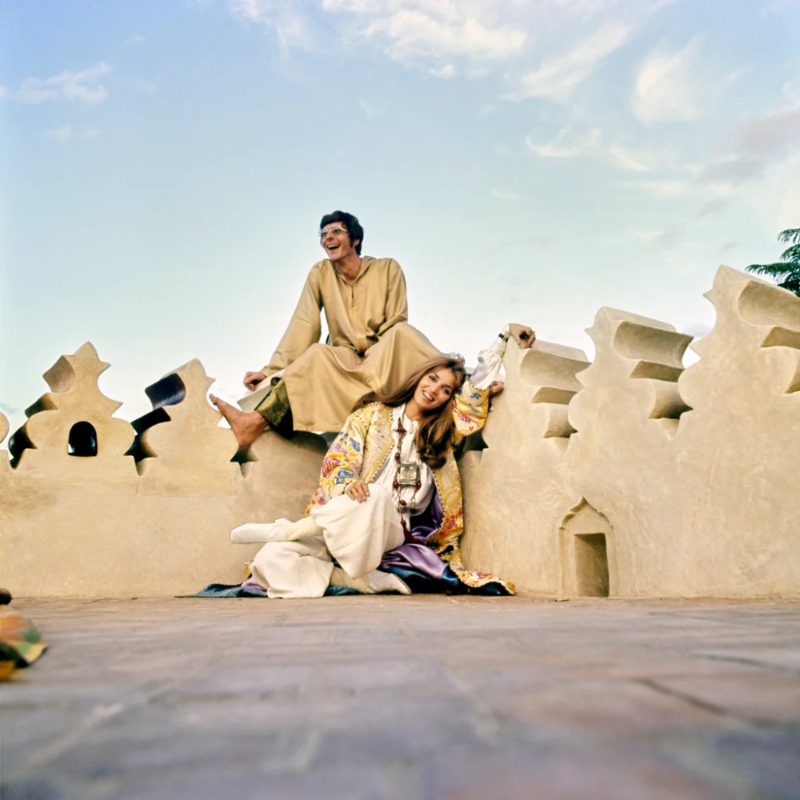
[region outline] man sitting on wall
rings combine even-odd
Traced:
[[[340,210],[324,216],[320,224],[320,242],[328,257],[312,266],[292,319],[268,365],[261,370],[246,372],[243,383],[249,390],[267,390],[253,411],[242,411],[211,394],[211,400],[228,421],[241,446],[249,445],[269,426],[285,437],[293,431],[338,431],[360,398],[372,390],[393,391],[416,367],[439,353],[424,335],[407,323],[408,314],[405,277],[395,259],[361,256],[364,232],[356,217]],[[320,344],[321,310],[325,312],[329,335],[327,344]]]

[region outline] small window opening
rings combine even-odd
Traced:
[[[576,581],[579,596],[609,597],[609,569],[607,551],[606,536],[602,533],[574,534]]]
[[[90,422],[79,422],[72,426],[68,439],[68,454],[72,456],[81,457],[90,457],[97,456],[98,448],[96,431],[94,427]]]

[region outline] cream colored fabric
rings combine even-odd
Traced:
[[[329,259],[325,259],[315,264],[310,271],[292,319],[273,356],[264,371],[268,377],[292,363],[313,344],[319,341],[321,330],[321,311],[324,307],[329,331],[329,344],[334,347],[346,347],[363,356],[367,349],[377,342],[379,337],[397,323],[408,321],[408,311],[405,279],[399,265],[393,258],[376,259],[365,255],[358,275],[352,285],[342,278]]]
[[[310,598],[323,596],[328,585],[334,567],[323,536],[294,541],[266,543],[257,553],[251,565],[253,579],[266,589],[269,598]]]
[[[397,592],[404,595],[413,594],[407,584],[395,574],[378,570],[374,570],[366,575],[355,579],[351,578],[340,568],[334,567],[330,580],[330,586],[352,588],[363,594],[375,594],[385,592]]]
[[[330,583],[334,557],[349,578],[357,579],[377,569],[384,553],[401,545],[404,540],[402,528],[391,494],[378,486],[370,486],[370,497],[363,504],[342,495],[313,510],[311,518],[322,531],[322,535],[291,541],[266,543],[256,555],[252,563],[252,576],[263,587],[270,598],[300,598],[321,597]]]
[[[328,259],[315,264],[311,270],[291,321],[268,365],[263,370],[267,378],[241,407],[253,409],[269,388],[272,378],[282,371],[290,402],[295,431],[338,431],[360,398],[368,392],[386,387],[393,389],[424,361],[439,353],[425,336],[407,323],[408,314],[405,279],[396,260],[364,257],[359,275],[352,285],[343,279]],[[320,344],[321,312],[324,307],[329,332],[329,344]]]
[[[378,567],[385,552],[403,544],[404,536],[392,495],[383,488],[371,485],[369,498],[363,504],[343,495],[311,511],[310,516],[322,530],[328,549],[345,572],[353,578],[364,575]]]

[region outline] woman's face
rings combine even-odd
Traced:
[[[414,396],[415,401],[423,413],[429,413],[439,408],[450,400],[454,394],[457,381],[455,374],[449,369],[445,367],[441,367],[426,374],[417,385]]]

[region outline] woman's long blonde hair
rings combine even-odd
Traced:
[[[418,425],[416,444],[421,460],[433,469],[441,468],[444,464],[451,444],[453,428],[452,406],[455,395],[461,388],[466,378],[464,363],[460,358],[448,355],[442,355],[430,359],[408,377],[397,390],[392,393],[381,391],[369,393],[358,402],[357,408],[372,402],[379,402],[389,407],[397,407],[407,402],[413,397],[417,387],[424,376],[443,368],[450,370],[456,378],[452,398],[423,418]]]

